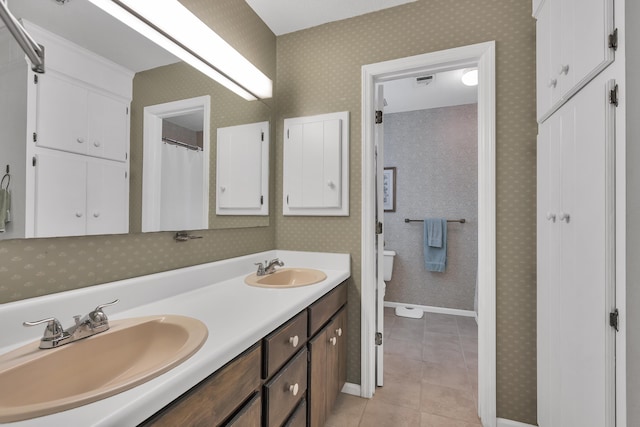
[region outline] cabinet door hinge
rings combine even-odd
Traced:
[[[619,103],[619,91],[618,84],[615,84],[612,90],[610,90],[609,96],[609,100],[610,104],[612,104],[617,107]]]
[[[290,132],[288,128],[287,131],[287,139],[290,139]]]
[[[264,142],[264,132],[261,132],[261,141]]]
[[[375,344],[378,345],[382,345],[383,336],[382,333],[378,332],[376,332],[375,339]]]
[[[37,133],[35,132],[33,132],[33,136],[32,136],[33,138],[33,142],[37,142]]]
[[[383,121],[383,114],[381,110],[376,110],[375,113],[375,124],[381,124]]]
[[[289,195],[286,196],[286,202],[288,206],[289,204]]]
[[[617,308],[616,307],[609,315],[609,325],[614,328],[617,331],[615,332],[619,331],[619,312]]]
[[[38,84],[39,80],[38,75],[36,74],[34,74],[34,84]]]
[[[376,225],[376,234],[378,235],[382,234],[383,230],[383,223],[378,221]]]
[[[608,46],[615,51],[617,50],[618,46],[618,29],[616,28],[608,37]]]
[[[36,158],[34,155],[32,158],[32,166],[35,167],[37,162],[36,159]]]
[[[126,115],[130,114],[129,113],[129,107],[126,107]]]
[[[262,194],[260,197],[260,204],[263,205],[264,205],[264,197]]]

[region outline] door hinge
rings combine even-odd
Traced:
[[[34,74],[34,84],[38,84],[39,80],[38,75],[36,74]]]
[[[379,235],[383,233],[383,223],[379,221],[378,221],[376,225],[376,234]]]
[[[128,174],[126,170],[125,173],[125,181],[128,177]]]
[[[291,138],[290,137],[290,132],[288,128],[287,130],[287,139]]]
[[[617,50],[618,46],[618,29],[616,28],[608,37],[608,46],[615,51]]]
[[[129,107],[126,107],[126,115],[130,114],[129,113]]]
[[[261,132],[261,141],[264,142],[264,132]]]
[[[36,159],[36,158],[34,155],[32,158],[32,166],[34,166],[35,167],[37,162]]]
[[[33,142],[37,142],[37,133],[35,132],[33,132]]]
[[[262,194],[260,197],[260,204],[263,205],[264,203],[264,197]]]
[[[619,312],[617,308],[616,307],[609,315],[609,322],[610,326],[614,328],[617,331],[619,331]]]
[[[609,103],[612,104],[617,107],[619,103],[619,91],[618,84],[615,84],[613,88],[613,89],[610,90],[609,97]]]
[[[286,202],[288,206],[289,204],[289,195],[286,196]]]
[[[382,333],[378,332],[376,332],[375,339],[375,344],[378,345],[382,345],[383,336]]]
[[[375,113],[375,124],[381,124],[383,121],[383,114],[381,110],[376,110]]]

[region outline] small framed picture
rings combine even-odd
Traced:
[[[383,204],[385,212],[396,212],[396,167],[385,167],[383,174]]]

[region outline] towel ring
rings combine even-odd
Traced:
[[[8,190],[10,185],[11,176],[9,173],[5,173],[5,174],[0,182],[0,189],[3,189]],[[7,183],[6,188],[3,188],[5,180],[6,179],[7,179]]]

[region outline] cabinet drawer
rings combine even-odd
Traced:
[[[260,427],[261,423],[262,403],[260,392],[256,392],[254,396],[243,407],[229,422],[225,424],[225,427]]]
[[[346,282],[344,282],[313,304],[308,308],[309,316],[309,331],[308,336],[311,337],[347,302],[347,289]]]
[[[257,345],[252,348],[200,383],[144,423],[143,426],[185,426],[218,425],[234,413],[237,409],[260,385],[260,370],[261,346]]]
[[[295,406],[305,395],[307,387],[307,351],[305,347],[271,380],[264,386],[265,412],[264,422],[267,427],[274,426],[280,426],[291,412]]]
[[[297,351],[305,345],[307,340],[307,312],[303,311],[271,334],[263,339],[264,357],[263,378],[269,378]]]
[[[306,427],[307,412],[307,408],[306,399],[303,399],[298,405],[294,412],[288,420],[284,426],[287,427]]]

